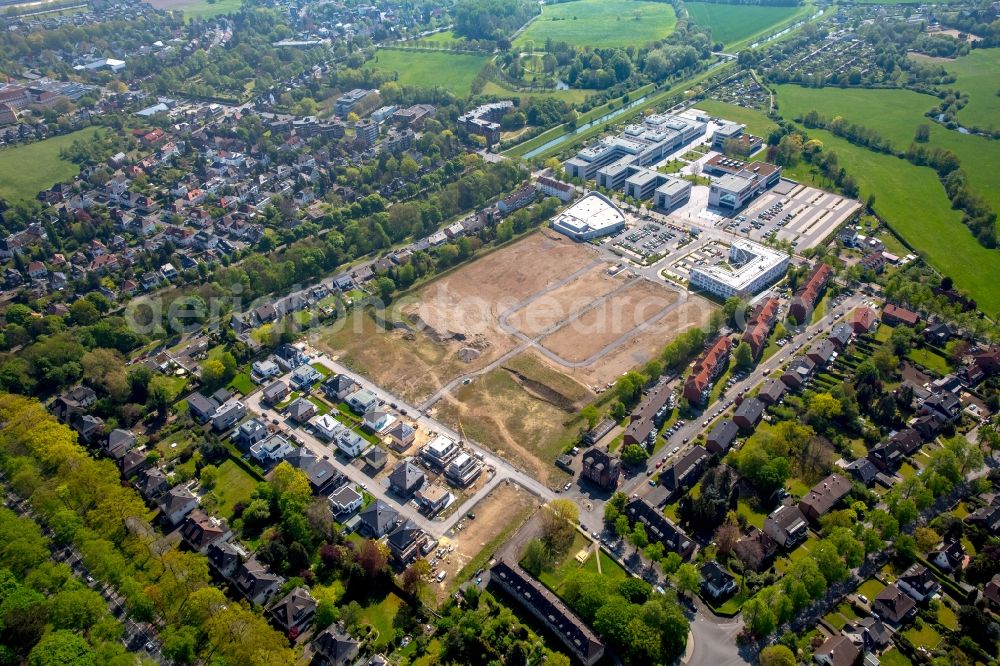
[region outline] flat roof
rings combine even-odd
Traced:
[[[559,226],[576,231],[597,230],[605,229],[625,223],[624,214],[615,204],[602,194],[593,192],[574,203],[571,207],[564,211],[553,221],[553,225]]]
[[[760,275],[779,265],[783,262],[787,264],[788,256],[781,252],[746,239],[736,239],[730,247],[730,258],[742,261],[741,265],[730,270],[717,266],[697,267],[692,273],[700,273],[725,284],[737,291],[742,291],[748,287],[750,283]]]
[[[691,188],[692,186],[690,181],[670,176],[666,182],[657,187],[656,192],[668,195],[673,196]]]

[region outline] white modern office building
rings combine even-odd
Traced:
[[[612,201],[602,194],[592,192],[575,203],[564,211],[560,213],[550,222],[553,229],[577,241],[584,241],[611,234],[617,233],[625,228],[625,215]]]
[[[678,116],[657,114],[646,117],[641,123],[629,124],[621,135],[614,137],[604,137],[594,144],[579,151],[576,156],[566,161],[565,165],[568,175],[589,180],[596,178],[600,186],[614,189],[622,187],[625,181],[634,171],[630,172],[628,167],[642,167],[661,161],[668,155],[704,134],[706,130],[706,123]]]
[[[731,244],[728,263],[712,266],[696,267],[690,271],[690,288],[706,291],[721,298],[727,298],[734,295],[749,298],[770,286],[784,275],[789,265],[789,258],[787,254],[744,239],[738,239]]]

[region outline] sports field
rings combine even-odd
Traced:
[[[432,51],[389,49],[379,49],[373,59],[366,62],[365,67],[397,72],[399,84],[426,88],[443,87],[461,97],[468,96],[471,92],[471,84],[488,59],[487,55],[466,54]]]
[[[515,41],[515,46],[524,47],[530,40],[536,49],[542,50],[547,38],[581,46],[608,47],[632,45],[640,46],[669,35],[676,24],[676,15],[670,4],[640,0],[576,0],[572,2],[544,6],[542,12]]]
[[[60,158],[60,150],[71,145],[74,140],[92,136],[95,129],[89,128],[83,130],[33,143],[0,150],[0,197],[9,201],[21,201],[33,199],[41,191],[57,183],[71,179],[79,172],[79,167],[75,163]]]
[[[206,19],[225,14],[237,12],[241,6],[242,0],[215,0],[211,3],[207,0],[147,0],[154,8],[166,10],[182,10],[186,19]]]
[[[987,129],[1000,127],[1000,95],[997,95],[1000,78],[1000,48],[974,49],[970,54],[944,64],[945,69],[957,76],[957,81],[951,86],[969,95],[969,103],[957,113],[958,122],[980,128]]]
[[[793,6],[788,7],[724,4],[705,2],[687,2],[685,5],[692,20],[699,25],[711,28],[713,40],[721,42],[727,46],[762,33],[795,15],[801,8]]]
[[[905,150],[913,140],[915,128],[922,123],[931,127],[929,147],[937,146],[951,150],[958,156],[972,188],[987,199],[996,210],[1000,212],[1000,190],[997,186],[996,174],[1000,171],[1000,142],[950,130],[929,120],[923,114],[938,102],[937,98],[901,89],[873,89],[805,88],[794,85],[777,86],[781,112],[788,119],[815,109],[828,119],[839,116],[850,122],[860,124],[876,131],[891,141],[896,150]]]

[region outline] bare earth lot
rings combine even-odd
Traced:
[[[644,280],[632,283],[610,298],[600,303],[542,340],[542,345],[568,362],[578,362],[586,360],[634,329],[656,316],[679,299],[679,294],[660,285]],[[594,364],[600,364],[599,358]]]
[[[538,507],[539,503],[536,497],[516,484],[511,483],[500,485],[473,508],[477,519],[461,521],[463,528],[452,535],[441,540],[442,545],[452,544],[455,548],[438,567],[436,571],[446,570],[447,576],[442,583],[435,582],[431,585],[439,603],[444,600],[457,573],[471,560],[506,531],[514,522],[519,523]]]
[[[344,323],[317,332],[314,344],[391,392],[419,405],[434,394],[433,415],[551,485],[562,482],[563,473],[553,465],[554,458],[570,444],[583,426],[578,411],[595,397],[595,391],[656,356],[669,341],[692,326],[703,326],[714,306],[692,295],[680,303],[681,294],[667,286],[632,276],[609,277],[607,264],[594,249],[544,229],[442,277],[423,288],[386,318],[397,324],[380,327],[373,315],[354,310]],[[467,378],[436,397],[437,390],[461,377]]]
[[[529,337],[534,337],[577,313],[607,294],[626,285],[623,272],[616,276],[608,276],[605,264],[599,264],[565,285],[552,290],[513,313],[507,319],[507,323]]]

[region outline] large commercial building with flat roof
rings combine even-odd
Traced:
[[[781,168],[765,162],[749,163],[719,155],[707,161],[703,167],[704,173],[717,176],[718,180],[712,183],[709,194],[709,205],[715,208],[734,211],[739,210],[763,192],[777,184],[780,179]]]
[[[615,189],[621,188],[627,178],[635,172],[633,168],[647,166],[663,159],[671,153],[703,135],[706,129],[706,123],[678,116],[657,114],[646,117],[641,123],[629,124],[618,137],[604,137],[594,144],[579,151],[576,156],[566,161],[565,166],[570,176],[590,180],[596,178],[600,186]]]
[[[693,269],[690,274],[690,287],[706,291],[722,298],[733,296],[749,297],[765,289],[783,276],[789,266],[789,258],[786,254],[745,239],[738,239],[731,244],[728,265],[700,266]]]
[[[553,229],[578,241],[585,241],[602,236],[617,233],[625,228],[625,215],[612,201],[602,194],[592,192],[555,217],[551,223]]]

